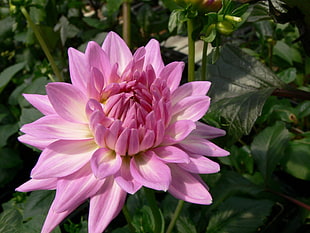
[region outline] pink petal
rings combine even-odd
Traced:
[[[126,155],[128,147],[128,145],[130,129],[126,128],[125,128],[119,136],[116,142],[115,147],[115,152],[120,155]]]
[[[98,101],[101,101],[101,96],[104,85],[104,78],[102,74],[98,69],[94,68],[91,69],[91,74],[92,74],[87,84],[87,89],[88,97],[92,99],[94,99]]]
[[[130,130],[130,135],[128,141],[128,155],[134,155],[140,151],[139,145],[140,143],[139,144],[139,139],[138,130],[134,128],[133,128],[131,129]]]
[[[17,188],[16,187],[16,191],[23,192],[28,192],[36,190],[52,190],[56,189],[57,179],[58,178],[52,178],[48,179],[31,179]]]
[[[141,142],[140,147],[140,151],[143,151],[152,147],[153,147],[155,138],[155,134],[153,130],[150,130],[148,129],[145,134]]]
[[[181,168],[192,173],[205,174],[215,173],[220,171],[220,167],[219,164],[201,155],[196,155],[192,154],[189,158],[190,162],[186,164],[185,163],[181,164],[178,164],[180,168]]]
[[[92,135],[87,124],[80,124],[67,121],[61,118],[57,115],[48,115],[43,117],[32,123],[24,125],[20,130],[23,132],[36,137],[41,140],[46,138],[49,139],[84,139],[91,138]]]
[[[85,110],[87,99],[85,95],[78,89],[72,85],[67,83],[49,83],[46,88],[49,99],[57,113],[66,120],[81,123],[88,123],[88,121]]]
[[[108,55],[105,52],[96,42],[92,41],[88,43],[85,53],[86,56],[90,67],[94,67],[95,68],[101,73],[102,73],[105,78],[109,77],[111,72],[112,67],[110,66],[115,62],[111,63],[110,63]],[[109,80],[105,80],[106,85],[107,83],[107,81]]]
[[[90,67],[87,60],[86,55],[81,52],[73,48],[69,48],[68,50],[69,64],[70,76],[72,84],[77,88],[84,92],[87,90],[87,83],[90,77]]]
[[[52,139],[40,138],[30,135],[26,134],[18,137],[18,140],[23,143],[33,146],[41,150],[45,149],[48,145],[56,141],[56,139]]]
[[[188,154],[182,150],[174,146],[160,146],[162,147],[157,147],[151,150],[157,155],[159,159],[168,163],[188,163],[190,162]]]
[[[109,32],[105,39],[103,43],[102,48],[107,55],[112,66],[117,62],[119,66],[119,70],[120,74],[124,71],[126,67],[132,59],[132,54],[128,47],[121,37],[115,33],[113,32]]]
[[[99,180],[95,178],[89,166],[89,164],[78,171],[66,177],[59,179],[57,186],[57,191],[55,196],[53,210],[59,213],[70,210],[74,206],[82,204],[86,199],[96,194],[96,193],[101,187],[104,183],[104,180]]]
[[[114,174],[120,169],[122,161],[120,155],[115,154],[115,152],[105,148],[101,148],[97,150],[96,150],[91,159],[91,167],[94,174],[97,178],[102,179],[109,176]]]
[[[227,133],[224,130],[213,127],[205,124],[198,121],[196,123],[196,129],[192,131],[191,135],[198,136],[196,137],[201,137],[207,139],[211,139],[223,136]]]
[[[90,200],[90,206],[88,222],[88,231],[94,233],[99,233],[103,232],[108,225],[119,213],[123,206],[125,202],[126,196],[126,192],[124,192],[114,180],[112,177],[107,179],[105,183],[95,196],[92,196]]]
[[[122,164],[121,168],[117,174],[115,174],[115,180],[120,187],[125,191],[128,193],[133,194],[139,190],[142,186],[142,185],[133,178],[130,171],[130,162],[131,158],[127,157],[123,157],[122,160]]]
[[[184,68],[184,63],[182,62],[172,62],[163,68],[159,76],[161,78],[167,81],[167,85],[170,89],[171,93],[172,92],[175,90],[176,90],[180,83],[182,77],[182,73]]]
[[[176,165],[170,164],[172,179],[171,183],[168,190],[172,195],[178,199],[180,199],[189,202],[199,204],[211,204],[212,202],[212,198],[206,187],[206,185],[199,179],[193,175],[186,171],[185,171]]]
[[[93,140],[60,140],[53,143],[46,148],[41,154],[37,163],[33,169],[31,173],[31,177],[37,179],[43,179],[55,177],[61,177],[69,175],[75,172],[85,165],[88,161],[89,162],[93,153],[97,148],[97,146]]]
[[[188,120],[197,121],[204,116],[204,115],[208,109],[210,104],[210,98],[207,96],[191,96],[181,100],[172,107],[172,113],[173,117],[172,121],[181,120]]]
[[[195,123],[193,121],[189,120],[180,120],[178,121],[177,121],[168,126],[166,130],[166,135],[164,140],[162,144],[168,145],[169,144],[173,144],[177,142],[181,141],[187,137],[196,127]]]
[[[220,157],[229,155],[229,152],[219,147],[213,143],[205,139],[198,137],[191,136],[178,143],[178,145],[179,145],[187,151],[196,154],[204,155],[212,157]]]
[[[148,65],[152,65],[156,74],[158,77],[161,71],[164,67],[164,64],[162,58],[160,49],[160,45],[158,41],[154,39],[151,39],[145,47],[145,51],[146,51],[145,55],[144,66],[144,71]]]
[[[156,154],[152,151],[148,151],[143,154],[134,156],[131,160],[130,169],[131,173],[135,180],[147,187],[158,190],[162,190],[166,191],[168,188],[171,180],[171,176],[169,167],[164,163],[160,160],[156,158]]]
[[[55,212],[54,209],[55,201],[54,201],[51,206],[43,226],[41,230],[41,233],[49,233],[69,215],[74,210],[79,206],[79,203],[74,203],[74,206],[70,206],[72,207],[66,211],[59,213]]]
[[[57,114],[56,113],[54,109],[49,100],[47,95],[31,94],[23,94],[24,98],[31,104],[36,108],[42,113],[45,115],[53,114]]]
[[[194,81],[185,84],[179,87],[173,92],[171,96],[172,104],[174,105],[184,98],[191,96],[201,96],[199,95],[205,96],[208,91],[211,85],[211,83],[207,81]]]

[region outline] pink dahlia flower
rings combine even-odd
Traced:
[[[125,43],[117,34],[110,32],[101,47],[93,41],[89,43],[84,54],[72,48],[69,49],[69,65],[72,84],[59,82],[51,83],[46,86],[47,95],[25,94],[25,98],[45,116],[32,123],[24,125],[20,130],[26,134],[19,137],[20,141],[43,150],[38,161],[31,173],[31,180],[17,188],[18,191],[26,192],[34,190],[56,190],[56,194],[41,232],[49,232],[54,228],[69,214],[89,197],[90,205],[88,224],[90,233],[101,233],[120,211],[124,204],[127,193],[134,194],[143,186],[157,190],[167,191],[177,198],[189,202],[201,204],[210,204],[212,200],[207,187],[198,174],[216,173],[220,170],[219,165],[206,157],[225,156],[229,153],[208,140],[223,135],[225,131],[197,122],[208,110],[210,99],[206,94],[210,86],[209,82],[192,82],[179,86],[184,63],[176,61],[165,66],[160,55],[160,46],[156,40],[152,40],[144,47],[139,48],[133,55]]]

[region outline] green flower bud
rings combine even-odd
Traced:
[[[228,21],[221,21],[223,22],[218,22],[216,26],[219,33],[223,34],[224,35],[230,35],[235,29],[232,23]]]

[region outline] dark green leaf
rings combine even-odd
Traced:
[[[119,9],[121,5],[124,1],[125,0],[107,0],[107,4],[106,6],[109,13],[109,14],[113,15],[112,14],[116,13]]]
[[[0,232],[7,233],[20,233],[21,231],[22,220],[22,216],[20,212],[16,209],[15,208],[11,208],[7,210],[6,210],[0,214]]]
[[[196,227],[195,226],[193,222],[191,221],[190,221],[189,217],[181,216],[178,219],[177,223],[176,221],[176,227],[178,231],[178,233],[197,233]]]
[[[310,160],[310,136],[307,141],[303,139],[304,140],[299,140],[291,141],[285,152],[286,156],[288,156],[288,159],[286,163],[286,167],[285,170],[290,174],[296,177],[297,178],[306,180],[310,180],[310,166],[309,168]]]
[[[5,87],[10,81],[14,76],[14,75],[20,71],[24,68],[25,64],[24,62],[21,62],[6,68],[0,74],[0,94]]]
[[[55,193],[54,191],[46,191],[38,190],[40,191],[35,191],[31,193],[27,200],[25,204],[24,215],[24,220],[30,219],[38,215],[44,215],[46,216],[51,204],[54,197]]]
[[[257,165],[259,170],[262,174],[267,184],[274,170],[279,163],[283,157],[283,153],[286,146],[290,138],[290,134],[283,123],[279,122],[272,126],[265,129],[256,136],[252,142],[251,147],[252,153]]]
[[[291,67],[289,68],[284,70],[279,73],[278,72],[278,76],[281,80],[287,84],[292,82],[296,79],[297,71],[295,67]]]
[[[19,131],[18,130],[19,127],[17,123],[12,124],[0,125],[0,139],[1,137],[0,143],[0,147],[2,147],[6,145],[7,141],[8,138]]]
[[[274,203],[269,200],[262,200],[252,199],[237,197],[231,197],[221,204],[221,205],[216,213],[212,215],[207,229],[206,233],[247,233],[256,232],[259,227],[263,225],[264,221],[269,215],[272,207]]]
[[[300,54],[296,49],[282,41],[277,41],[277,42],[274,47],[273,52],[273,54],[281,58],[291,65],[293,65],[293,62],[296,62],[301,63],[302,61],[301,55]]]
[[[212,98],[213,102],[210,111],[212,111],[223,117],[228,124],[228,134],[237,138],[244,134],[248,134],[257,118],[261,113],[264,104],[267,98],[268,98],[275,88],[283,87],[285,84],[275,76],[273,72],[256,59],[244,53],[239,49],[232,46],[226,46],[222,49],[220,57],[216,63],[208,66],[209,73],[208,77],[212,83],[211,90],[209,94]]]

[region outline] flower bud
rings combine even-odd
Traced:
[[[216,26],[217,26],[217,30],[222,34],[225,35],[229,35],[234,31],[234,27],[232,23],[228,21],[220,21],[222,22],[218,22]]]

